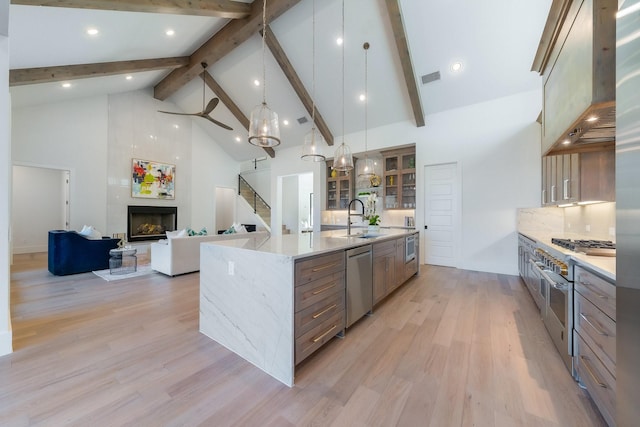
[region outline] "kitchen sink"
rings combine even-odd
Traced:
[[[376,233],[368,233],[364,232],[362,233],[355,233],[343,235],[335,236],[333,237],[350,238],[373,239],[382,236],[382,234]]]

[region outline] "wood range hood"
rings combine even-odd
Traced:
[[[550,11],[531,70],[539,72],[543,78],[543,110],[539,120],[542,124],[542,154],[547,155],[612,149],[615,145],[616,122],[615,91],[616,14],[617,0],[554,0]]]

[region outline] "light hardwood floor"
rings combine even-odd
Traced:
[[[11,295],[14,353],[0,358],[0,426],[124,426],[289,426],[293,425],[380,426],[598,426],[605,425],[587,395],[572,380],[550,340],[528,292],[518,277],[422,265],[421,273],[380,304],[373,313],[348,330],[345,339],[335,339],[298,368],[295,387],[288,388],[198,332],[198,273],[171,278],[158,274],[108,283],[91,273],[62,277],[51,276],[46,269],[46,258],[39,254],[16,256],[12,268]]]

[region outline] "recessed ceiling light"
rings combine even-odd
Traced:
[[[173,126],[175,129],[179,129],[179,125],[178,124],[174,124]]]
[[[98,29],[94,28],[88,28],[87,30],[87,34],[91,36],[94,36],[98,34],[99,33]]]
[[[253,82],[255,86],[260,86],[260,81],[257,79],[255,79],[254,82]]]
[[[284,121],[283,119],[283,124],[286,126],[290,125],[289,124],[289,122],[286,118]]]
[[[598,117],[596,116],[592,116],[588,118],[587,119],[588,122],[593,122],[598,120]]]
[[[342,45],[344,41],[342,37],[338,37],[336,40],[337,45],[340,46]]]
[[[132,80],[133,78],[133,76],[132,75],[128,75],[124,78],[126,78],[126,80]]]
[[[568,139],[567,139],[563,141],[564,146],[565,145],[568,145],[572,142]]]
[[[64,88],[69,88],[71,87],[71,83],[67,82],[64,83],[63,82],[61,86]]]
[[[175,157],[176,160],[180,160],[180,157],[178,156]]]
[[[167,36],[171,36],[175,35],[175,31],[172,29],[167,29],[165,32],[165,33]]]
[[[365,101],[366,99],[366,95],[364,94],[360,94],[359,96],[359,100],[361,101]]]
[[[238,136],[236,136],[235,139],[235,141],[239,143],[240,142],[243,140]]]
[[[462,68],[462,63],[460,62],[454,62],[451,66],[451,70],[454,72],[459,72]]]

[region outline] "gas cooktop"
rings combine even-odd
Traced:
[[[552,243],[575,252],[585,253],[586,255],[601,256],[616,256],[616,246],[612,241],[596,240],[574,240],[568,239],[552,238]]]

